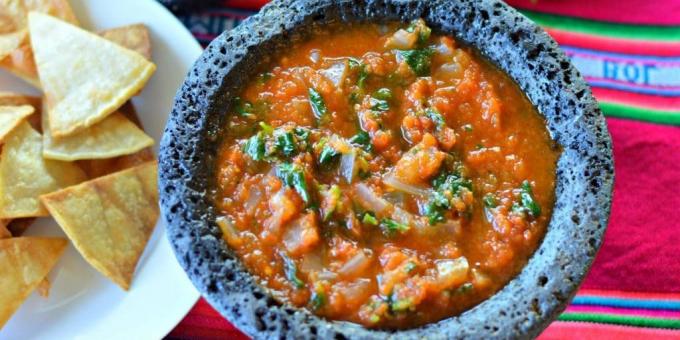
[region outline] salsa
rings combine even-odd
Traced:
[[[554,201],[555,169],[560,147],[551,139],[542,118],[513,81],[470,48],[459,44],[454,38],[433,33],[422,19],[406,24],[349,24],[327,27],[276,57],[240,93],[228,110],[215,169],[215,201],[224,238],[250,272],[279,300],[331,319],[352,321],[371,328],[394,329],[414,327],[461,313],[494,294],[521,270],[545,233]]]

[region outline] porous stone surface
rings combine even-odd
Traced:
[[[174,107],[161,142],[159,178],[162,214],[168,225],[168,236],[180,263],[198,289],[214,307],[240,329],[254,338],[406,339],[411,338],[445,339],[462,338],[529,338],[538,335],[566,306],[586,274],[601,243],[609,215],[613,180],[613,164],[610,138],[602,115],[586,83],[552,39],[533,23],[500,1],[490,0],[413,0],[311,0],[273,1],[233,30],[224,33],[214,40],[195,64],[176,96]],[[511,76],[546,119],[551,136],[563,149],[558,162],[556,182],[556,202],[545,238],[520,274],[495,295],[463,314],[417,328],[397,332],[369,330],[353,323],[328,321],[303,310],[280,304],[246,272],[236,256],[222,240],[210,196],[213,174],[213,161],[218,143],[218,131],[231,100],[253,75],[259,64],[269,62],[272,56],[290,46],[291,42],[303,39],[315,28],[331,22],[408,20],[423,17],[436,31],[452,35],[476,48],[487,58]]]

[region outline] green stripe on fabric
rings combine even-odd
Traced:
[[[654,328],[680,329],[680,319],[670,319],[652,318],[633,316],[627,316],[608,314],[582,313],[563,313],[557,319],[561,321],[571,321],[588,322],[601,323],[632,326]]]
[[[601,36],[606,36],[618,38],[623,38],[645,40],[668,41],[676,41],[680,40],[680,26],[637,26],[588,20],[571,17],[561,16],[524,10],[519,11],[540,25],[552,28]]]
[[[642,120],[657,123],[676,125],[680,125],[680,112],[654,110],[650,109],[633,107],[610,102],[604,102],[600,101],[599,104],[602,111],[606,116]]]

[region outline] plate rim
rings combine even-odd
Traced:
[[[203,48],[187,27],[183,24],[181,20],[159,2],[152,0],[132,0],[140,3],[144,6],[150,6],[154,17],[161,22],[168,23],[175,27],[173,31],[181,32],[183,36],[176,40],[185,42],[182,46],[175,48],[186,50],[193,50],[198,57],[203,50]],[[185,290],[184,294],[191,295],[185,298],[193,302],[187,304],[186,310],[181,313],[176,313],[177,317],[162,324],[166,327],[156,327],[154,331],[147,332],[145,336],[153,336],[156,338],[162,338],[166,336],[176,328],[179,324],[189,313],[201,297],[200,293],[193,285],[189,285],[194,291]],[[155,231],[157,239],[154,244],[148,244],[144,254],[140,261],[165,248],[170,261],[175,262],[176,260],[174,256],[167,237],[167,223],[159,216],[155,229],[163,229]],[[10,78],[15,82],[4,83],[1,91],[15,91],[18,93],[34,96],[41,96],[42,92],[32,86],[22,79],[5,70],[2,70],[3,76]],[[97,0],[69,0],[69,2],[76,13],[80,10],[82,14],[78,18],[86,29],[93,30],[92,20],[89,16],[83,17],[82,12],[87,12],[87,6],[96,6]],[[155,142],[154,148],[155,158],[157,161],[158,153],[158,147],[160,143],[159,138],[154,138]],[[0,331],[0,339],[7,337],[11,338],[12,334],[5,333],[3,327]],[[182,75],[182,77],[191,70],[195,61],[187,63],[187,70]],[[161,124],[169,118],[169,110],[165,114],[166,116],[159,119]],[[167,40],[166,45],[171,48],[176,45]],[[135,275],[138,275],[142,267],[138,265]],[[177,271],[185,275],[180,266],[178,264]],[[5,326],[9,325],[12,321],[12,315]],[[126,24],[132,24],[137,23],[133,20]],[[51,217],[50,223],[57,223]],[[15,313],[22,309],[23,303]],[[35,295],[36,292],[32,292],[30,296]],[[167,105],[171,109],[171,102]],[[166,247],[161,247],[164,242]],[[170,97],[174,97],[174,91]],[[140,116],[145,115],[141,111]],[[131,290],[135,289],[133,284]],[[119,3],[114,6],[118,7]],[[108,316],[104,315],[103,318]]]

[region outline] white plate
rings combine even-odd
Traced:
[[[131,289],[126,293],[87,264],[78,252],[71,246],[67,250],[50,276],[52,287],[49,298],[45,299],[34,293],[24,304],[0,332],[0,339],[159,339],[166,335],[186,314],[197,300],[199,295],[177,262],[166,238],[164,223],[159,222],[138,267]],[[70,0],[84,28],[97,30],[141,22],[147,25],[151,33],[153,58],[158,67],[156,72],[140,96],[136,97],[133,101],[147,133],[159,141],[172,105],[175,92],[183,80],[187,71],[201,52],[201,47],[181,23],[164,8],[154,0]],[[0,91],[14,91],[31,94],[39,94],[28,85],[0,70]],[[45,218],[37,221],[28,231],[27,235],[64,235],[58,225],[50,219]]]

